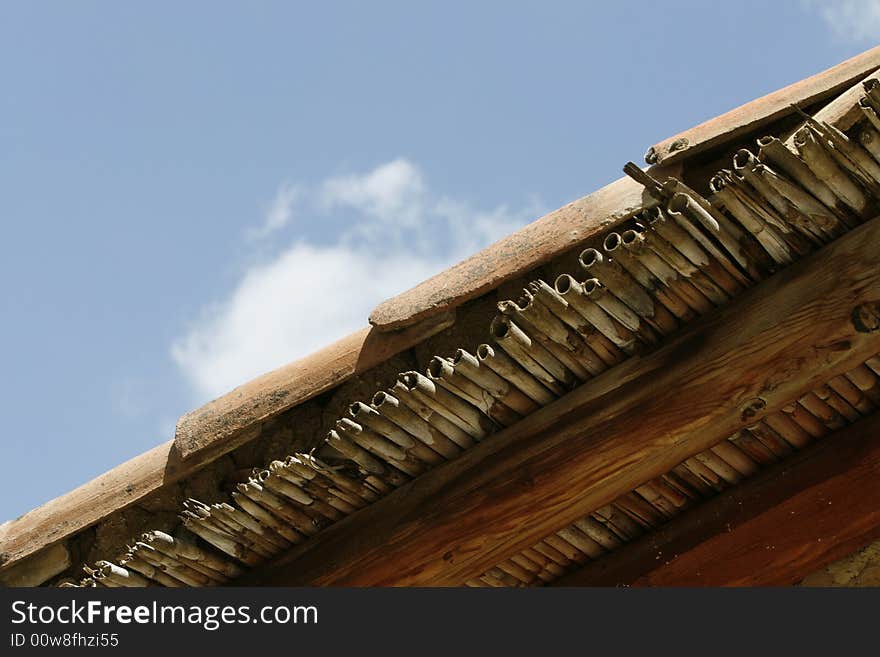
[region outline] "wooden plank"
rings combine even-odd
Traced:
[[[685,329],[679,336],[654,352],[628,360],[438,468],[331,527],[283,557],[243,578],[243,583],[286,585],[458,585],[706,448],[830,378],[851,369],[880,350],[880,269],[875,265],[880,246],[880,221],[875,219],[750,290],[731,303]]]
[[[10,568],[14,563],[88,527],[105,517],[156,492],[163,486],[179,481],[225,453],[259,436],[261,422],[319,394],[417,344],[427,337],[451,325],[455,315],[444,314],[399,333],[383,334],[371,328],[359,331],[313,354],[263,376],[184,416],[178,423],[176,437],[116,467],[70,492],[0,526],[0,571]]]
[[[580,246],[644,206],[656,203],[639,184],[626,176],[595,192],[550,213],[441,273],[378,305],[370,315],[369,322],[381,331],[396,330],[422,320],[436,313],[446,311],[487,292],[516,276],[520,276],[566,252]],[[652,172],[661,178],[674,174],[671,169]]]
[[[552,583],[558,586],[605,586],[610,585],[661,586],[747,586],[795,584],[815,571],[880,537],[880,414],[874,414],[801,451],[796,456],[686,513],[656,531]]]
[[[822,72],[740,106],[704,123],[661,141],[650,148],[645,159],[652,164],[670,164],[739,138],[792,113],[792,103],[805,107],[834,96],[862,79],[880,66],[880,46],[877,46]]]

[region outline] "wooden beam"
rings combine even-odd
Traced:
[[[880,47],[875,47],[820,73],[795,83],[729,111],[713,119],[666,139],[651,147],[646,155],[646,160],[652,164],[669,164],[700,153],[753,132],[792,113],[792,103],[805,107],[829,98],[843,91],[880,67]]]
[[[781,464],[691,510],[656,531],[554,582],[557,586],[605,586],[610,585],[661,586],[737,586],[790,585],[801,581],[804,577],[880,537],[880,414],[875,414],[823,439]]]
[[[182,417],[178,424],[176,437],[114,468],[68,493],[0,526],[0,573],[22,559],[79,532],[107,516],[151,495],[164,486],[184,479],[220,456],[260,435],[260,423],[365,371],[451,325],[455,314],[443,314],[398,333],[384,334],[368,328],[353,334],[313,354],[265,375]]]
[[[845,372],[880,350],[880,332],[873,318],[880,317],[880,269],[875,265],[880,246],[880,220],[875,219],[741,295],[727,306],[693,324],[657,351],[626,361],[436,469],[322,532],[275,562],[246,575],[242,583],[289,585],[459,585],[517,552],[712,445],[764,414],[775,410],[833,376]]]

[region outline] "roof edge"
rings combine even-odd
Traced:
[[[71,491],[53,499],[19,517],[0,524],[0,572],[5,572],[25,558],[51,547],[96,523],[109,514],[120,510],[143,499],[163,486],[182,480],[226,453],[259,436],[261,422],[340,384],[452,325],[455,318],[454,312],[439,315],[400,332],[382,333],[373,328],[364,328],[320,350],[257,378],[179,418],[175,437],[111,469]]]
[[[759,128],[792,113],[792,105],[809,105],[823,100],[837,94],[880,67],[880,46],[877,46],[821,72],[746,103],[727,112],[666,139],[649,148],[645,157],[648,164],[664,164],[678,161],[687,156],[694,155]]]
[[[380,331],[394,331],[412,325],[436,314],[448,311],[497,287],[506,281],[545,263],[585,242],[606,229],[656,201],[641,185],[628,177],[623,177],[600,189],[542,217],[466,259],[406,291],[379,304],[370,314],[369,322]],[[662,178],[672,174],[672,169],[662,171],[654,168],[651,175]]]

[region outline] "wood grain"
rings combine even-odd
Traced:
[[[557,586],[744,586],[789,585],[880,537],[880,414],[875,414],[839,431],[795,455],[791,459],[693,509],[653,533],[553,582]]]

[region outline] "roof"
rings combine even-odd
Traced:
[[[650,169],[627,168],[628,176],[549,215],[372,311],[369,327],[309,357],[265,375],[180,418],[174,439],[0,528],[0,579],[36,585],[70,573],[88,560],[87,585],[202,585],[241,580],[255,583],[525,585],[588,577],[585,565],[606,563],[609,553],[631,554],[684,511],[738,496],[746,480],[788,465],[796,451],[812,464],[815,439],[829,435],[865,442],[862,420],[879,404],[876,266],[880,229],[870,215],[880,182],[873,95],[859,82],[880,67],[880,47],[649,148]],[[844,546],[852,552],[871,538],[870,509],[859,515]],[[835,551],[798,566],[801,577],[827,564]],[[863,458],[840,465],[848,477],[873,462]],[[815,122],[805,129],[792,104],[812,112]],[[119,541],[101,538],[113,528],[131,547],[118,553]],[[778,504],[764,509],[774,527]]]

